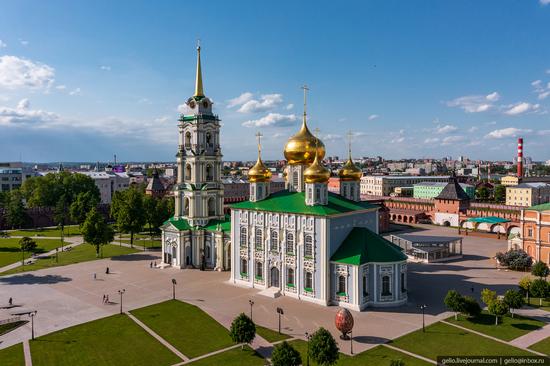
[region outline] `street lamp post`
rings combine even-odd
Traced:
[[[309,366],[309,346],[310,334],[307,332],[305,332],[306,342],[307,340],[307,345],[306,362],[306,366]]]
[[[250,318],[252,321],[252,309],[253,311],[254,300],[253,302],[250,298],[249,300],[250,308]]]
[[[282,308],[278,307],[277,306],[278,319],[278,330],[280,335],[281,333],[281,315],[284,315],[284,312]]]
[[[176,279],[172,279],[173,291],[173,300],[175,300],[175,289],[176,283],[177,285]]]
[[[350,331],[350,352],[352,356],[353,354],[353,333],[354,332]]]
[[[58,248],[54,249],[56,250],[56,263],[58,263]]]
[[[123,294],[125,293],[125,289],[121,289],[123,290],[118,290],[118,292],[120,296],[120,314],[124,313],[123,312],[122,310],[122,306]]]
[[[422,310],[422,331],[425,332],[425,310],[427,307],[427,305],[423,304],[424,305],[420,305],[420,309]]]
[[[33,311],[28,314],[31,319],[31,339],[34,340],[34,318],[37,313],[36,309],[35,311]]]

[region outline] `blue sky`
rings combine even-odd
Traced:
[[[172,161],[176,150],[178,109],[193,92],[196,38],[201,38],[205,92],[215,103],[216,112],[222,120],[222,150],[226,159],[252,160],[256,153],[254,134],[260,129],[264,135],[264,156],[268,159],[281,159],[285,140],[298,129],[302,110],[301,84],[309,84],[310,128],[319,128],[330,155],[345,154],[347,131],[354,131],[354,156],[413,157],[435,157],[465,155],[474,159],[513,159],[518,135],[525,138],[525,154],[541,161],[550,158],[550,0],[439,1],[435,0],[326,2],[322,1],[154,1],[4,1],[0,2],[0,160],[49,161],[108,161],[115,152],[120,160]]]

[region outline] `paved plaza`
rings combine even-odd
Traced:
[[[123,299],[124,312],[170,299],[172,295],[172,278],[177,279],[176,298],[198,306],[227,327],[235,316],[241,312],[250,313],[249,299],[253,300],[253,320],[260,325],[272,328],[277,328],[277,307],[282,307],[285,312],[283,323],[284,332],[296,337],[302,337],[306,331],[311,332],[322,326],[337,334],[333,318],[339,307],[325,307],[300,301],[282,296],[275,300],[258,294],[259,290],[236,287],[228,283],[230,272],[202,272],[198,270],[162,269],[150,268],[150,262],[160,262],[160,254],[143,252],[120,257],[99,260],[15,275],[0,277],[0,304],[5,304],[10,296],[25,309],[38,311],[35,321],[35,335],[40,336],[60,329],[117,313],[120,309],[119,289],[126,289]],[[406,306],[384,309],[369,309],[363,313],[354,312],[354,351],[359,352],[422,327],[422,317],[418,308],[420,304],[428,305],[425,323],[429,324],[448,316],[442,303],[444,296],[448,290],[453,288],[465,293],[478,297],[481,289],[488,287],[501,292],[517,284],[523,273],[495,269],[493,258],[495,252],[506,250],[506,241],[470,236],[463,240],[464,259],[432,264],[409,264],[409,302]],[[1,337],[0,349],[30,338],[30,323]],[[424,235],[438,235],[457,236],[455,229],[426,226],[415,232]],[[343,352],[349,353],[349,343],[344,343],[337,338]],[[10,310],[2,309],[0,313],[0,319],[9,318]],[[106,305],[101,301],[104,294],[108,295],[111,303]],[[111,274],[104,274],[107,266]]]

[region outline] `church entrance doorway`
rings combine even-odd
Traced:
[[[172,265],[175,266],[177,265],[177,249],[174,245],[172,248]]]
[[[270,286],[273,287],[280,287],[279,270],[277,267],[272,267],[271,269],[271,273]]]

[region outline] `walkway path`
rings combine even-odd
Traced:
[[[74,236],[76,237],[64,238],[67,244],[62,247],[65,248],[70,248],[74,247],[83,243],[83,240],[81,236]],[[35,257],[25,259],[25,262],[31,261],[35,259],[47,257],[55,255],[56,251],[55,249],[51,250],[51,251],[33,256]],[[0,273],[16,268],[21,266],[21,260],[16,262],[0,268]],[[40,237],[40,239],[53,240],[58,240],[62,238],[50,237]],[[15,236],[9,238],[23,238]]]
[[[27,339],[23,341],[23,347],[25,362],[25,366],[32,366],[32,359],[30,349],[29,340]]]
[[[163,338],[156,333],[142,322],[130,313],[129,312],[125,312],[125,314],[157,340],[167,348],[183,360],[185,361],[189,361],[189,358],[184,355],[172,345]]]
[[[417,354],[411,352],[394,346],[387,344],[381,344],[384,346],[391,349],[408,355],[415,358],[420,359],[424,361],[429,363],[436,364],[437,366],[437,362],[433,360]]]

